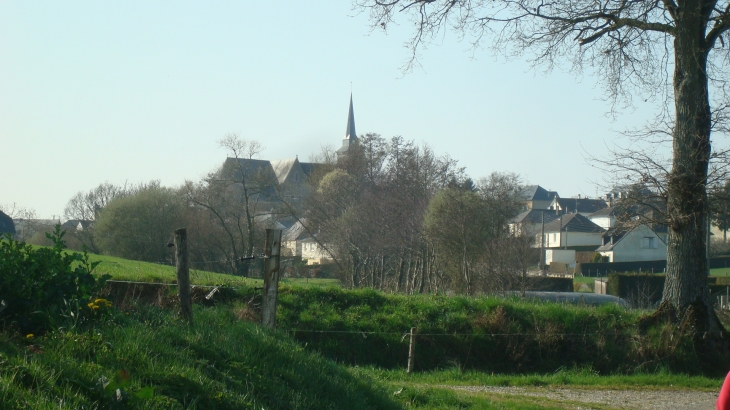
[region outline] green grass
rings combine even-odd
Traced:
[[[89,254],[90,262],[100,262],[95,271],[97,275],[109,274],[112,280],[144,282],[176,283],[175,267],[166,265],[125,259],[111,256]],[[217,286],[221,285],[235,287],[243,286],[252,287],[262,287],[262,280],[254,278],[245,278],[238,276],[217,273],[196,269],[190,269],[191,284],[200,285]],[[303,286],[334,286],[339,285],[339,280],[315,278],[311,279],[303,278],[283,278],[281,283]]]
[[[425,372],[407,373],[404,369],[394,370],[388,370],[371,367],[361,367],[356,369],[357,374],[393,384],[401,383],[462,386],[492,386],[545,387],[605,389],[627,390],[638,389],[669,389],[674,390],[683,389],[699,391],[719,391],[724,379],[682,374],[675,374],[664,371],[653,373],[621,374],[600,375],[596,372],[589,369],[574,369],[570,370],[562,369],[554,373],[517,375],[501,374],[495,374],[472,371],[463,372],[458,368]]]
[[[408,355],[408,338],[403,336],[413,327],[417,328],[416,371],[426,371],[453,368],[503,374],[553,373],[564,368],[590,368],[601,374],[656,372],[663,369],[691,374],[715,375],[727,370],[727,357],[703,361],[693,349],[690,336],[679,332],[676,326],[660,323],[640,330],[639,321],[648,312],[627,310],[613,304],[596,307],[586,307],[512,298],[420,295],[393,295],[367,289],[347,290],[336,288],[304,288],[283,286],[280,291],[277,319],[280,328],[289,332],[299,343],[343,364],[394,369],[405,367]]]
[[[127,313],[116,312],[104,323],[85,329],[61,329],[31,339],[7,333],[0,334],[0,402],[4,409],[34,409],[57,408],[61,402],[64,408],[226,409],[284,409],[289,408],[312,409],[398,409],[400,405],[377,383],[365,376],[357,375],[317,355],[308,352],[281,334],[273,334],[255,325],[239,321],[227,308],[195,308],[195,326],[189,326],[176,319],[174,314],[150,307],[143,307]],[[104,380],[124,379],[122,369],[129,375],[124,391],[129,397],[154,390],[154,397],[115,407],[114,391],[104,392],[99,384]]]
[[[573,280],[574,284],[574,290],[579,292],[583,292],[594,293],[594,283],[596,278],[593,277],[575,276]]]
[[[730,278],[730,268],[713,268],[715,269],[710,269],[710,276],[729,276]]]

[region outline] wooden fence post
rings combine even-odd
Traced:
[[[416,328],[412,327],[410,331],[410,339],[409,350],[408,363],[407,372],[410,373],[413,371],[414,363],[415,359],[414,356],[415,350],[415,346]]]
[[[176,269],[178,289],[178,296],[180,301],[181,313],[184,319],[193,325],[192,300],[190,290],[189,263],[186,232],[186,228],[175,229],[176,264]]]
[[[264,257],[264,285],[262,303],[262,325],[273,330],[276,326],[276,307],[278,290],[280,249],[281,235],[282,231],[275,229],[266,229],[266,237]]]

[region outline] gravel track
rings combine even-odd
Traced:
[[[479,393],[541,397],[562,401],[585,403],[586,407],[579,406],[573,408],[582,409],[591,409],[591,403],[617,409],[659,409],[684,410],[688,409],[709,410],[715,409],[715,403],[717,399],[718,393],[714,392],[683,390],[599,390],[528,387],[461,386],[438,386],[451,388],[457,390]]]

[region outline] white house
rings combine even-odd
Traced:
[[[602,244],[602,236],[605,230],[580,214],[574,213],[562,215],[550,223],[545,225],[544,236],[544,244],[546,248],[577,247],[593,246],[597,247]]]
[[[332,261],[330,254],[325,250],[310,236],[310,237],[301,241],[301,250],[302,260],[307,260],[307,265],[322,264],[327,263]]]
[[[616,223],[616,216],[618,212],[617,206],[612,206],[605,208],[601,209],[587,216],[594,223],[604,229],[608,230],[614,227]]]
[[[596,250],[609,262],[649,261],[658,260],[666,260],[667,254],[667,246],[662,237],[646,224],[641,224],[634,227],[616,227],[606,232],[603,236],[603,245]]]

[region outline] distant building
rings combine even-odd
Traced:
[[[293,204],[299,203],[310,194],[310,187],[305,183],[308,177],[322,165],[320,163],[302,162],[297,158],[280,160],[268,160],[245,158],[234,158],[228,157],[221,168],[221,174],[223,178],[235,181],[245,181],[251,189],[253,199],[264,202],[276,202],[280,199],[284,199]],[[342,145],[337,151],[337,156],[346,156],[351,146],[359,140],[356,135],[352,96],[351,95],[345,136],[342,141]]]
[[[562,215],[545,226],[544,235],[544,243],[546,248],[577,247],[583,248],[588,247],[596,248],[602,244],[602,236],[605,230],[580,214],[574,213]],[[539,233],[537,239],[539,240]]]
[[[561,198],[556,195],[552,202],[548,207],[549,210],[557,211],[561,211],[561,213],[578,213],[586,217],[608,206],[604,200],[600,199],[580,198],[581,197],[573,198]]]
[[[15,237],[16,232],[14,223],[11,217],[1,211],[0,212],[0,236],[4,235],[9,234],[13,237]]]
[[[602,241],[602,245],[597,250],[607,262],[650,261],[659,260],[666,260],[667,256],[667,246],[664,239],[648,225],[644,224],[631,227],[629,226],[618,226],[608,230],[603,234]]]
[[[548,209],[548,208],[555,198],[559,197],[558,193],[554,191],[549,191],[537,185],[526,186],[520,194],[520,196],[524,203],[527,210],[536,209]]]

